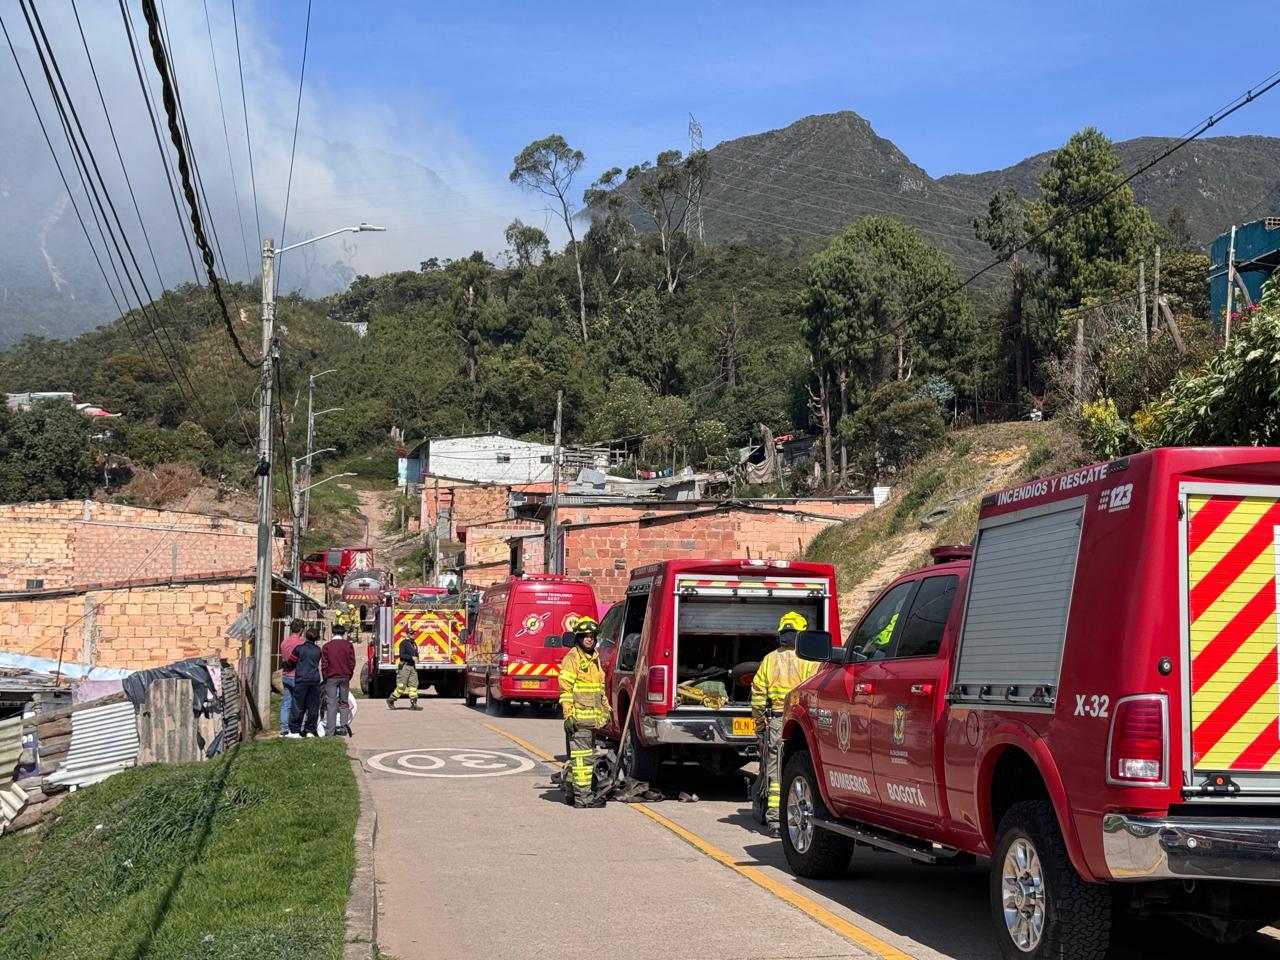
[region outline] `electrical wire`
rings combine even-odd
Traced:
[[[309,42],[309,32],[311,19],[312,1],[308,0],[301,65],[291,150],[281,231],[280,248],[287,246],[286,232],[292,181],[300,119],[302,97]],[[275,275],[275,289],[279,289],[281,270],[278,265]]]
[[[155,63],[161,78],[163,102],[168,119],[169,132],[174,145],[185,197],[189,208],[193,233],[202,255],[211,288],[219,307],[227,331],[241,359],[246,365],[254,366],[243,348],[235,331],[215,268],[213,253],[204,232],[199,206],[191,180],[191,172],[181,130],[178,123],[176,99],[167,64],[168,57],[160,37],[155,0],[142,0],[143,12],[148,24],[148,35]]]
[[[256,241],[260,244],[263,239],[259,216],[259,210],[249,125],[242,59],[240,45],[235,0],[231,0],[231,8],[240,85],[245,133],[245,139],[248,156],[254,207],[256,234]]]
[[[250,278],[254,275],[250,262],[249,252],[242,211],[238,193],[238,186],[235,166],[232,153],[226,116],[208,7],[208,0],[202,0],[210,49],[211,59],[220,112],[235,203],[242,241],[242,245],[245,249],[246,276]]]
[[[102,215],[108,237],[123,270],[141,315],[152,333],[158,350],[173,378],[174,385],[187,404],[203,408],[193,386],[186,380],[193,393],[188,397],[182,387],[182,378],[165,348],[160,332],[164,324],[158,326],[146,307],[153,301],[140,266],[134,253],[82,124],[33,0],[20,0],[20,6],[44,73],[49,90],[62,121],[68,144],[80,164],[83,178],[87,178],[88,190]],[[131,261],[146,294],[145,300],[127,267]],[[71,128],[72,120],[80,137],[78,142]],[[120,246],[122,241],[128,254],[128,262]],[[170,348],[176,352],[172,339],[168,337]],[[111,228],[112,218],[119,236]],[[97,180],[89,173],[90,165]],[[109,208],[111,217],[106,217]]]

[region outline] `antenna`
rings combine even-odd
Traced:
[[[703,151],[703,129],[701,124],[690,112],[688,126],[689,150],[691,154]],[[697,195],[693,200],[694,208],[694,215],[686,220],[686,234],[696,225],[697,236],[699,241],[703,241],[703,218],[701,200],[701,190],[698,190]]]

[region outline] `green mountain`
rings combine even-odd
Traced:
[[[1003,170],[932,178],[854,112],[805,117],[785,128],[723,142],[710,151],[714,170],[703,204],[704,235],[711,241],[742,240],[767,250],[806,255],[860,216],[884,212],[915,226],[963,272],[989,260],[989,250],[973,238],[971,219],[985,210],[987,198],[999,187],[1011,186],[1030,198],[1053,153],[1041,153]],[[1201,139],[1185,147],[1134,181],[1135,195],[1162,221],[1175,206],[1181,208],[1196,242],[1206,245],[1230,225],[1280,211],[1280,138],[1250,136]],[[1166,138],[1145,137],[1116,143],[1116,150],[1127,172],[1175,142]]]

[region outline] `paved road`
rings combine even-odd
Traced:
[[[368,768],[379,819],[375,855],[379,889],[379,941],[383,951],[397,958],[609,960],[747,960],[863,957],[984,960],[998,956],[988,925],[986,869],[921,867],[891,855],[858,850],[845,880],[823,882],[796,881],[785,868],[780,844],[764,835],[745,810],[743,781],[690,773],[669,784],[698,793],[698,803],[611,804],[603,810],[577,811],[564,807],[539,754],[564,754],[563,731],[556,716],[529,710],[498,719],[450,700],[424,699],[422,712],[390,711],[379,701],[362,701],[350,747]],[[1218,955],[1178,925],[1135,924],[1114,952],[1119,957],[1155,951],[1168,960]],[[1231,949],[1235,957],[1280,958],[1280,938],[1259,935]],[[584,903],[601,918],[594,939],[576,922]]]

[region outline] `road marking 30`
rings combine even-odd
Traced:
[[[883,960],[917,960],[910,955],[836,914],[812,899],[792,889],[756,868],[738,863],[736,858],[692,833],[643,804],[625,804],[676,835],[707,856],[766,890],[829,929]],[[533,755],[545,761],[556,762],[556,758],[519,737],[490,723],[484,723],[486,728],[511,740]]]
[[[526,757],[508,753],[478,749],[438,748],[413,748],[379,753],[368,760],[368,766],[383,772],[407,776],[438,778],[472,778],[501,776],[524,772],[533,769],[534,763]]]

